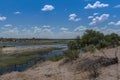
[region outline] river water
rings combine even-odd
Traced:
[[[9,66],[8,68],[4,69],[0,69],[0,75],[7,73],[9,73],[15,71],[20,71],[18,72],[23,71],[37,63],[39,60],[39,62],[45,60],[47,60],[55,56],[56,55],[63,55],[65,50],[67,50],[67,45],[65,44],[61,44],[47,45],[37,45],[23,44],[8,44],[4,43],[6,44],[0,44],[0,46],[11,46],[20,47],[33,46],[38,46],[43,47],[47,46],[51,47],[62,48],[61,50],[54,50],[48,53],[49,54],[45,54],[43,55],[42,53],[42,56],[39,52],[38,55],[36,52],[35,54],[37,61],[28,61],[27,63],[18,65]]]

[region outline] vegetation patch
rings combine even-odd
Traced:
[[[52,61],[58,61],[62,59],[63,59],[64,56],[62,55],[56,55],[51,58],[49,59]]]
[[[41,55],[49,53],[50,51],[58,49],[59,48],[50,48],[46,49],[37,51],[28,52],[30,51],[26,52],[28,51],[22,53],[16,54],[17,53],[13,54],[0,54],[0,68],[5,68],[16,65],[24,64],[28,62],[29,61],[33,61],[31,60],[35,61],[42,60],[42,57],[37,57],[37,55]]]

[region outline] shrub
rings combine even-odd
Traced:
[[[74,50],[72,49],[77,49],[77,46],[75,41],[70,41],[67,46],[68,46],[69,49]]]
[[[79,51],[77,50],[67,50],[65,53],[65,57],[71,60],[73,60],[79,57]]]
[[[83,49],[87,52],[89,52],[94,53],[95,51],[95,46],[94,45],[90,45],[86,47]]]
[[[54,61],[58,61],[62,59],[64,57],[61,55],[56,55],[54,56],[49,60]]]

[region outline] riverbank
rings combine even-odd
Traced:
[[[23,72],[14,72],[10,73],[0,76],[0,80],[27,80],[25,79],[32,80],[88,80],[90,79],[89,74],[91,74],[85,71],[81,71],[81,69],[79,69],[79,68],[81,64],[81,62],[83,62],[87,60],[88,59],[93,60],[93,61],[98,58],[101,57],[105,57],[105,55],[109,58],[113,58],[115,57],[115,53],[117,49],[115,48],[111,48],[109,49],[104,49],[104,55],[101,51],[97,51],[94,53],[80,54],[80,58],[71,62],[66,62],[65,64],[64,60],[59,60],[61,61],[55,62],[47,61],[40,64],[40,63],[37,64],[31,68],[30,68],[27,70]],[[102,67],[98,69],[100,73],[100,74],[97,78],[97,80],[116,80],[118,73],[120,73],[118,70],[120,67],[118,67],[118,64],[112,64],[114,65],[105,66],[107,67]],[[118,50],[117,54],[119,55],[118,53],[120,53],[120,47],[118,47]],[[91,63],[90,61],[89,63]]]
[[[0,52],[4,54],[13,54],[17,53],[30,52],[30,53],[36,51],[41,51],[41,50],[45,51],[46,49],[57,48],[55,49],[60,48],[67,48],[67,45],[63,44],[54,44],[50,45],[28,45],[30,46],[26,45],[22,46],[17,45],[19,46],[15,45],[17,46],[12,46],[0,47]]]
[[[18,53],[29,52],[38,51],[50,49],[50,47],[44,46],[46,47],[36,46],[26,46],[22,47],[6,47],[1,49],[1,53],[6,54],[13,54]]]
[[[45,57],[46,59],[48,55],[49,58],[49,53],[52,53],[50,52],[55,51],[61,49],[62,47],[61,48],[52,46],[53,47],[49,46],[46,46],[46,45],[44,46],[30,46],[14,47],[5,47],[1,48],[0,59],[0,75],[14,71],[23,71],[30,67],[34,65],[38,62],[40,62],[46,60]]]

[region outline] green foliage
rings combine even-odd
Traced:
[[[54,61],[58,61],[62,59],[64,57],[61,55],[56,55],[49,60]]]
[[[119,35],[115,34],[116,33],[112,33],[110,34],[105,36],[105,40],[110,43],[110,45],[114,47],[119,44],[119,40],[120,42],[119,37],[120,39]]]
[[[88,51],[92,53],[96,52],[94,51],[96,50],[94,45],[88,45],[90,46],[86,46],[84,49],[84,51],[88,52]]]
[[[110,42],[106,41],[107,40],[102,40],[97,46],[98,49],[104,48],[110,45]]]
[[[32,60],[33,61],[39,60],[42,58],[37,59],[36,56],[36,54],[42,54],[40,55],[45,54],[46,54],[53,50],[57,50],[56,49],[58,50],[60,48],[50,48],[46,49],[42,50],[42,49],[38,51],[30,51],[32,52],[28,51],[28,53],[26,50],[26,52],[11,54],[0,54],[0,68],[8,68],[10,66],[22,64],[27,63],[27,62]]]
[[[97,32],[99,31],[90,30],[86,30],[86,31],[82,37],[81,39],[82,41],[82,45],[83,43],[82,47],[85,47],[90,45],[94,45],[95,46],[99,44],[102,39],[103,41],[104,37],[103,33]]]
[[[77,49],[77,46],[75,41],[70,41],[68,44],[68,48],[72,50],[75,49]]]
[[[67,50],[65,53],[65,57],[71,60],[73,60],[79,57],[79,51],[77,50]]]
[[[76,45],[76,49],[80,49],[81,45],[80,46],[81,42],[80,36],[76,36],[78,37],[75,39]]]
[[[86,30],[84,34],[83,35],[82,37],[81,35],[81,39],[78,35],[77,37],[74,41],[70,41],[68,44],[68,48],[72,50],[78,50],[82,49],[86,51],[94,51],[95,48],[99,49],[107,47],[114,47],[120,45],[120,36],[118,34],[112,33],[107,35],[103,35],[105,34],[99,32],[99,31],[90,30]]]

